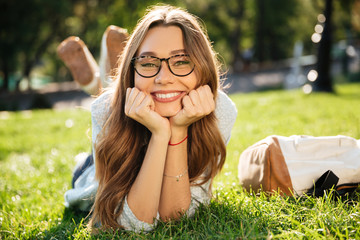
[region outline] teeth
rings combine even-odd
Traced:
[[[171,98],[179,95],[181,93],[177,92],[175,93],[160,94],[156,94],[156,97],[159,98],[163,99],[167,98]]]

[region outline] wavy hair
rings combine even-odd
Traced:
[[[143,161],[151,134],[143,125],[126,116],[124,112],[126,89],[134,86],[134,69],[131,62],[149,29],[155,26],[177,26],[182,30],[185,49],[195,63],[195,69],[198,79],[197,87],[205,84],[209,85],[216,99],[217,91],[220,87],[219,70],[219,64],[204,27],[199,19],[182,9],[169,6],[156,6],[147,10],[146,14],[138,23],[128,41],[121,57],[117,75],[115,79],[111,104],[111,113],[98,137],[95,147],[96,159],[96,177],[99,182],[99,186],[95,199],[92,218],[90,222],[91,227],[99,222],[104,229],[121,227],[117,220],[122,211],[124,199],[128,193],[138,174]],[[217,121],[214,112],[191,125],[188,130],[188,158],[189,176],[191,185],[200,185],[213,178],[221,169],[224,163],[226,154],[225,144],[217,125]]]

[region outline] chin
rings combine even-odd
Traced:
[[[157,113],[163,117],[172,117],[176,115],[181,109],[181,106],[156,106],[155,110]]]
[[[168,109],[168,110],[161,111],[159,110],[155,112],[159,113],[162,117],[171,117],[175,116],[178,112],[180,110],[175,111],[177,110]]]

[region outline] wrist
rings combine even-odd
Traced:
[[[171,133],[170,142],[172,143],[176,143],[181,141],[188,136],[188,128],[186,127],[172,127],[171,129]]]
[[[179,142],[175,143],[171,143],[171,141],[169,141],[168,145],[172,146],[176,146],[186,141],[188,137],[188,134],[184,139]]]
[[[157,132],[152,132],[152,138],[153,138],[160,141],[162,140],[166,142],[170,141],[171,133],[170,131],[161,131]]]
[[[169,142],[171,135],[171,130],[169,122],[167,121],[168,122],[160,123],[153,129],[149,129],[153,136],[157,138],[167,139]]]

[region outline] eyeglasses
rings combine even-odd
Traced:
[[[150,78],[155,76],[159,73],[161,69],[162,61],[166,62],[171,73],[176,76],[183,77],[188,75],[192,73],[195,67],[195,65],[187,54],[182,54],[178,55],[175,55],[168,58],[160,58],[153,56],[141,56],[132,58],[132,63],[134,67],[136,72],[141,76],[146,78]]]

